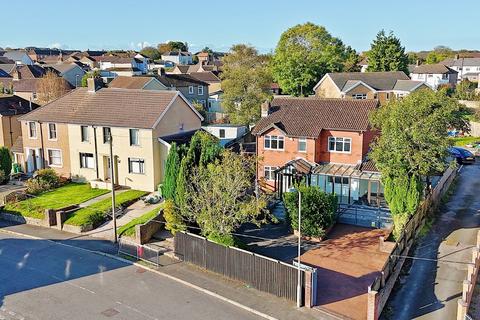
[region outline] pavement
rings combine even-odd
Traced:
[[[0,288],[0,319],[100,319],[108,316],[117,319],[284,319],[337,319],[315,309],[296,308],[294,303],[251,288],[242,283],[232,280],[189,264],[161,256],[159,268],[146,268],[115,256],[117,247],[110,242],[97,239],[87,235],[81,236],[53,229],[29,225],[14,225],[8,222],[0,221]]]
[[[476,164],[463,166],[453,188],[454,192],[447,203],[440,208],[432,227],[425,237],[417,242],[411,256],[422,259],[409,259],[407,267],[397,283],[382,315],[383,319],[418,319],[433,320],[456,319],[457,301],[462,295],[462,284],[467,275],[467,264],[471,258],[471,249],[475,245],[477,232],[480,228],[480,197],[477,193],[480,189],[480,164],[477,160]]]
[[[327,239],[321,243],[320,247],[308,251],[301,256],[301,261],[317,268],[318,291],[317,296],[317,307],[349,319],[367,319],[367,313],[368,287],[380,273],[388,258],[389,252],[379,251],[379,236],[387,238],[389,231],[382,229],[375,229],[343,224],[336,224],[329,234]]]

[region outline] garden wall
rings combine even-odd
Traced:
[[[163,213],[163,209],[161,209],[157,216],[143,224],[137,225],[135,227],[135,242],[142,244],[148,243],[154,234],[163,228],[164,224],[160,222],[165,222]]]
[[[462,298],[458,300],[457,320],[462,320],[466,319],[466,316],[471,303],[474,290],[476,285],[480,267],[480,231],[477,231],[477,237],[476,246],[472,250],[472,258],[471,263],[468,267],[467,272],[467,276],[463,283]]]
[[[377,320],[379,317],[387,301],[404,263],[405,259],[400,257],[406,256],[419,232],[424,225],[428,215],[436,210],[440,203],[443,195],[448,189],[455,178],[457,174],[457,169],[452,168],[448,168],[438,183],[432,191],[421,204],[417,210],[416,214],[412,216],[406,225],[402,233],[396,242],[392,251],[381,273],[368,288],[368,297],[367,320]]]

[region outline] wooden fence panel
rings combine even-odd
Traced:
[[[242,250],[216,244],[201,237],[178,231],[175,235],[175,254],[185,261],[191,263],[233,279],[246,283],[254,288],[289,300],[296,301],[297,295],[297,269],[292,265],[288,265],[277,260],[258,255]],[[301,270],[301,282],[304,289],[305,287],[305,271]]]

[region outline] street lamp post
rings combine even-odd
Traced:
[[[297,285],[297,307],[299,308],[301,307],[302,297],[301,273],[300,261],[301,251],[301,194],[300,190],[297,190],[298,194],[298,245],[298,249],[297,268],[298,272]]]
[[[115,179],[114,172],[115,172],[114,167],[113,143],[113,141],[111,131],[109,133],[110,153],[110,157],[111,183],[112,207],[113,228],[114,232],[114,243],[117,243],[117,231],[116,223],[115,202],[115,188],[114,183]]]

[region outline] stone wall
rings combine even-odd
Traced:
[[[165,222],[163,214],[163,209],[154,218],[147,222],[143,224],[137,225],[135,227],[135,237],[134,241],[139,244],[145,244],[151,239],[153,235],[164,227],[164,223],[160,223],[157,221]]]

